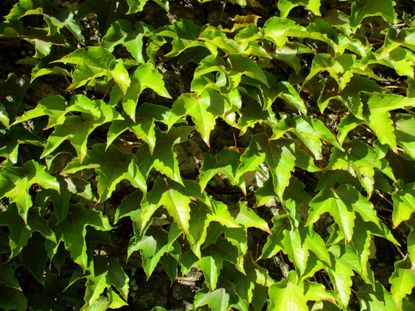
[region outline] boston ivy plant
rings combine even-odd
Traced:
[[[184,309],[224,311],[231,310],[415,310],[415,116],[415,5],[405,0],[229,0],[225,1],[203,0],[81,0],[77,1],[5,0],[0,5],[0,61],[0,306],[3,310],[27,310]],[[170,297],[160,287],[187,290],[186,295]],[[149,304],[142,289],[151,287]]]

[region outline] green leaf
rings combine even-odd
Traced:
[[[130,78],[128,72],[124,66],[123,62],[119,59],[114,67],[110,72],[111,75],[115,82],[117,83],[121,90],[123,94],[126,94],[127,90],[131,83]]]
[[[351,292],[353,271],[351,263],[349,262],[347,254],[332,259],[332,268],[327,271],[333,284],[341,306],[345,307],[349,304]]]
[[[390,117],[389,111],[403,108],[407,106],[411,107],[415,106],[415,99],[392,94],[383,95],[379,94],[373,94],[369,99],[367,104],[369,108],[368,124],[375,133],[382,144],[387,144],[396,152],[397,145],[395,132],[393,123]]]
[[[412,290],[415,286],[415,272],[413,267],[409,264],[407,260],[403,259],[395,262],[395,269],[390,278],[389,277],[389,281],[391,285],[391,289],[392,297],[399,307],[402,307],[402,301],[406,295],[411,294]]]
[[[208,305],[212,311],[227,311],[229,307],[229,301],[230,297],[228,293],[227,294],[224,288],[220,288],[208,293],[199,292],[195,295],[194,302],[194,306],[195,308],[199,308],[203,306]]]
[[[343,150],[342,146],[338,143],[336,138],[332,132],[325,126],[323,122],[318,119],[307,117],[300,117],[295,119],[295,128],[292,130],[307,148],[312,152],[316,159],[322,159],[322,141],[328,142],[339,149]]]
[[[362,20],[367,17],[372,16],[379,16],[383,18],[386,22],[391,23],[395,23],[396,19],[396,14],[394,8],[395,2],[392,0],[383,0],[379,1],[375,0],[363,0],[361,1],[353,2],[351,8],[350,25],[353,27],[357,27]]]
[[[57,149],[64,141],[69,140],[75,149],[81,163],[84,159],[87,152],[87,141],[90,134],[99,126],[115,119],[118,119],[119,115],[114,108],[106,104],[102,101],[91,101],[85,96],[77,96],[73,98],[73,104],[66,109],[66,112],[77,111],[81,112],[81,115],[73,115],[65,117],[62,123],[55,126],[51,135],[49,136],[41,156],[45,157]],[[77,128],[77,132],[73,130]]]
[[[90,266],[90,261],[86,252],[87,248],[85,237],[87,232],[87,226],[90,226],[97,230],[106,231],[111,230],[112,228],[107,218],[100,212],[87,209],[79,203],[71,206],[66,220],[53,228],[60,240],[64,242],[65,247],[70,253],[74,261],[81,266],[83,270],[88,270]]]
[[[299,110],[302,114],[306,115],[307,113],[307,109],[303,100],[292,85],[288,82],[284,81],[278,83],[277,89],[279,93],[278,97],[279,97],[289,104],[293,106],[295,109]]]
[[[272,311],[283,310],[293,310],[304,311],[308,310],[307,304],[304,296],[303,289],[298,286],[297,285],[285,280],[283,280],[274,284],[270,287],[268,292],[270,301],[268,308],[268,310]]]
[[[97,304],[101,304],[98,301],[101,296],[102,293],[106,290],[107,286],[107,282],[106,278],[107,276],[107,272],[105,272],[97,276],[91,275],[88,276],[86,283],[86,288],[84,296],[84,299],[86,303],[83,307],[84,310],[90,310],[90,308]]]
[[[120,88],[125,91],[130,83],[130,79],[126,70],[121,62],[117,62],[111,52],[102,47],[89,47],[87,48],[79,49],[54,62],[59,62],[77,65],[73,73],[73,81],[69,88],[70,89],[79,88],[96,79],[96,78],[105,77],[113,78]]]
[[[187,196],[175,189],[167,187],[166,183],[159,178],[158,178],[151,189],[143,202],[142,201],[140,220],[142,224],[142,229],[146,227],[155,211],[161,206],[165,208],[173,219],[179,228],[189,237],[190,203],[190,197]]]
[[[236,217],[236,221],[242,225],[246,228],[253,227],[257,228],[271,235],[271,231],[269,227],[267,222],[255,213],[252,209],[248,208],[246,202],[242,202],[239,204],[239,208],[240,206],[239,212]]]
[[[129,7],[127,14],[133,14],[139,12],[141,12],[144,8],[144,7],[149,0],[127,0],[127,3]]]
[[[128,118],[126,118],[123,120],[114,120],[111,124],[110,128],[107,135],[107,148],[114,142],[119,135],[128,130],[136,135],[137,138],[143,140],[149,147],[151,155],[154,150],[156,144],[156,140],[155,121],[161,121],[164,115],[169,111],[166,107],[158,105],[147,103],[143,103],[138,110],[137,121],[135,122]]]
[[[216,288],[217,283],[219,274],[222,264],[222,263],[217,257],[207,256],[198,260],[196,264],[201,271],[203,272],[204,276],[204,281],[207,287],[211,290],[215,290]]]
[[[353,208],[353,204],[360,203],[356,200],[359,196],[358,192],[351,187],[346,185],[342,185],[337,189],[324,189],[315,196],[310,203],[311,210],[309,212],[307,224],[310,225],[316,222],[322,214],[327,212],[333,217],[335,222],[338,224],[340,231],[345,237],[347,241],[351,240],[353,235],[355,214]]]
[[[238,54],[231,54],[228,59],[231,69],[229,76],[232,88],[236,88],[239,84],[243,75],[247,76],[253,79],[257,80],[262,83],[266,86],[268,86],[268,81],[267,77],[264,72],[259,66],[259,65],[249,58],[245,56]]]
[[[406,114],[398,114],[396,117],[396,135],[398,144],[402,147],[407,154],[415,160],[415,119],[412,115]]]
[[[86,155],[85,160],[81,163],[80,158],[75,158],[70,162],[66,166],[62,172],[62,174],[72,174],[82,170],[94,168],[97,173],[97,177],[99,201],[102,202],[110,198],[118,183],[125,179],[129,181],[133,186],[140,189],[141,191],[146,192],[147,187],[145,178],[133,160],[133,155],[121,152],[118,148],[111,146],[105,151],[105,144],[95,144],[91,150],[90,149]]]
[[[173,250],[173,244],[179,236],[180,236],[181,232],[176,224],[173,222],[168,233],[168,234],[160,230],[152,230],[153,234],[151,235],[147,235],[138,240],[137,241],[137,236],[133,237],[129,244],[128,251],[128,258],[135,252],[139,250],[142,257],[143,263],[143,268],[148,280],[152,274],[157,265],[164,254],[169,252]]]
[[[133,25],[129,21],[121,19],[117,19],[111,26],[107,31],[105,35],[101,41],[101,46],[111,52],[119,45],[123,45],[131,55],[136,61],[142,64],[145,62],[142,51],[143,45],[143,40],[145,36],[151,30],[149,26],[142,22],[138,22]]]
[[[16,118],[15,124],[21,123],[29,120],[43,116],[48,116],[48,123],[45,129],[49,129],[57,124],[60,124],[65,120],[61,117],[65,116],[67,105],[65,98],[61,96],[53,95],[54,96],[43,97],[38,103],[38,104],[34,109],[27,111],[22,115]]]
[[[235,177],[240,155],[239,153],[228,149],[224,149],[215,156],[207,153],[205,155],[199,177],[200,185],[202,191],[205,189],[208,183],[214,176],[218,174],[222,174],[228,178],[231,184],[237,185],[245,192],[245,184],[242,178],[240,176],[238,179]]]
[[[294,170],[295,166],[296,157],[295,153],[294,144],[289,144],[281,141],[265,141],[261,136],[261,144],[266,156],[266,162],[271,173],[274,189],[275,192],[282,201],[285,189],[289,184],[291,176],[291,172]]]
[[[411,183],[407,184],[404,184],[392,193],[393,207],[392,218],[393,226],[396,228],[400,223],[409,219],[413,212],[415,212],[415,183]]]
[[[5,211],[0,214],[0,226],[7,226],[10,231],[8,238],[8,243],[11,251],[10,258],[13,258],[18,255],[21,251],[27,244],[32,233],[30,226],[26,225],[18,213],[17,209],[12,206]]]
[[[0,289],[2,293],[0,297],[0,306],[3,310],[8,311],[15,310],[22,311],[27,310],[27,299],[21,289],[13,288],[7,286],[3,284],[0,284]]]
[[[157,94],[162,97],[171,98],[171,97],[164,85],[163,77],[159,71],[151,63],[147,63],[137,67],[131,79],[131,83],[123,97],[122,103],[124,111],[129,115],[132,120],[135,120],[136,116],[136,108],[140,95],[144,90],[148,88],[153,90]]]
[[[219,93],[212,89],[205,89],[200,95],[187,93],[183,94],[174,102],[167,119],[166,123],[170,129],[175,123],[186,115],[190,116],[195,124],[195,128],[200,134],[205,143],[209,146],[210,144],[210,134],[216,124],[216,118],[223,115],[226,111],[227,99]]]
[[[25,222],[27,222],[27,214],[33,203],[29,191],[32,186],[36,184],[45,189],[52,189],[58,192],[61,190],[58,182],[55,177],[49,174],[45,169],[45,167],[41,166],[37,161],[32,160],[25,163],[23,167],[3,168],[0,173],[0,198],[7,197],[12,202],[16,204],[20,215]]]
[[[294,8],[298,6],[303,6],[307,8],[309,10],[315,15],[320,16],[320,0],[281,0],[279,1],[278,2],[278,9],[280,10],[281,16],[282,17],[284,18],[288,16],[290,11]]]

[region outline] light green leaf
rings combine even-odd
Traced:
[[[394,8],[395,2],[392,0],[363,0],[361,1],[353,2],[351,8],[350,25],[353,27],[357,27],[362,20],[367,17],[374,16],[379,16],[383,18],[386,22],[391,23],[395,23],[396,19],[396,14]]]
[[[61,190],[58,182],[55,177],[49,174],[43,166],[33,160],[27,162],[21,167],[6,167],[1,170],[0,175],[0,198],[7,197],[11,202],[16,204],[19,213],[26,224],[29,209],[31,208],[33,203],[29,191],[32,185],[36,184],[45,189],[52,189],[58,192]]]
[[[122,61],[120,60],[119,59],[114,67],[110,72],[111,75],[115,82],[117,83],[121,90],[123,94],[126,94],[126,92],[131,82],[128,72],[124,66]]]
[[[169,252],[173,250],[173,244],[180,235],[182,233],[174,222],[171,226],[168,234],[158,228],[153,230],[152,229],[153,234],[144,236],[140,239],[136,236],[131,239],[128,249],[128,258],[135,252],[139,250],[142,257],[142,263],[144,271],[148,279],[152,274],[157,265],[164,254]]]
[[[270,303],[268,307],[268,311],[290,310],[307,311],[308,309],[304,294],[303,289],[295,284],[283,280],[274,284],[270,287],[268,292],[269,294]]]
[[[231,54],[228,59],[231,69],[230,74],[229,72],[229,77],[232,83],[232,88],[236,88],[239,84],[243,75],[245,75],[262,83],[266,86],[268,86],[268,81],[267,77],[264,72],[259,66],[259,65],[248,57],[238,54]]]
[[[271,231],[269,227],[267,222],[255,213],[252,209],[248,208],[246,202],[240,202],[239,207],[240,207],[239,212],[236,217],[236,221],[245,227],[245,228],[254,227],[266,232],[271,235]]]
[[[210,134],[216,124],[216,118],[223,115],[226,111],[225,107],[227,104],[227,99],[215,90],[211,89],[205,89],[200,95],[184,93],[174,102],[165,124],[170,128],[185,115],[189,115],[195,124],[195,128],[200,134],[205,143],[209,146],[210,144]]]
[[[204,275],[204,281],[207,287],[211,290],[215,290],[216,288],[217,283],[220,270],[222,267],[222,262],[217,258],[210,256],[206,256],[198,260],[196,264],[203,273]]]
[[[415,119],[413,115],[407,114],[398,114],[396,117],[396,134],[398,143],[410,157],[415,160]]]
[[[101,41],[101,46],[108,50],[108,51],[113,52],[114,48],[118,45],[123,45],[135,60],[142,64],[145,62],[142,51],[143,46],[143,42],[144,36],[148,34],[151,30],[150,26],[149,26],[142,22],[138,22],[133,25],[129,21],[121,19],[117,19],[111,26],[107,31],[105,35]]]
[[[208,183],[214,176],[218,174],[222,174],[229,179],[230,183],[239,186],[244,192],[245,188],[245,184],[242,177],[236,178],[236,170],[239,163],[240,153],[227,149],[221,151],[215,156],[207,153],[206,152],[202,166],[200,170],[199,180],[202,191],[205,189]]]
[[[292,85],[289,82],[283,81],[279,83],[278,84],[277,89],[279,93],[278,97],[282,99],[290,105],[291,105],[305,115],[307,114],[307,109],[303,100]]]
[[[229,308],[229,303],[230,297],[228,293],[227,294],[224,288],[220,288],[208,293],[199,292],[195,295],[194,302],[194,306],[195,308],[199,308],[203,306],[208,305],[212,311],[227,311]]]
[[[296,156],[295,153],[294,144],[289,144],[284,142],[276,141],[268,141],[262,140],[261,143],[266,156],[266,162],[270,170],[274,187],[275,192],[282,201],[285,189],[289,184],[291,176],[291,171],[293,171],[295,167]]]
[[[351,266],[347,259],[347,255],[343,255],[345,256],[334,258],[333,261],[332,268],[327,270],[336,292],[338,296],[340,305],[345,307],[349,304],[351,292],[353,271]]]
[[[67,103],[64,97],[56,95],[45,97],[39,101],[37,106],[34,109],[27,111],[22,115],[16,118],[15,124],[21,123],[29,120],[43,116],[48,116],[48,123],[45,129],[49,129],[57,124],[60,124],[65,120],[61,117],[66,114]]]
[[[126,117],[124,120],[114,120],[111,124],[110,128],[107,135],[107,148],[112,144],[117,137],[127,130],[135,134],[137,138],[143,140],[149,147],[151,155],[154,150],[156,143],[155,121],[161,121],[164,115],[169,111],[167,107],[148,103],[143,103],[138,109],[137,121],[135,122]]]
[[[320,0],[281,0],[279,1],[278,2],[278,9],[280,10],[281,16],[282,17],[284,18],[288,16],[290,11],[295,7],[299,6],[303,6],[307,8],[309,10],[315,15],[320,16]]]
[[[80,115],[72,115],[67,117],[59,116],[64,120],[54,127],[54,132],[49,136],[41,156],[45,157],[57,149],[64,141],[69,140],[75,149],[81,163],[84,159],[87,152],[87,141],[89,136],[97,127],[101,125],[119,118],[118,112],[112,107],[100,100],[96,101],[89,100],[86,96],[79,95],[74,97],[71,105],[67,107],[66,112],[71,112],[75,111],[83,113]],[[77,128],[77,132],[73,130]]]
[[[398,305],[398,306],[402,307],[402,301],[406,295],[411,294],[412,290],[415,286],[415,272],[413,267],[409,263],[406,259],[405,259],[395,262],[395,269],[394,271],[389,279],[391,286],[391,292],[394,300]]]
[[[159,71],[151,63],[147,63],[137,67],[131,79],[131,83],[126,92],[125,96],[123,97],[122,104],[125,112],[129,115],[132,120],[135,120],[136,114],[136,108],[140,94],[146,89],[149,88],[153,90],[157,94],[162,97],[171,98],[171,97],[164,85],[163,77]]]
[[[326,188],[321,191],[314,197],[310,203],[311,208],[309,212],[307,224],[310,225],[314,223],[319,219],[321,215],[327,212],[333,217],[335,222],[338,224],[340,231],[345,237],[347,241],[351,241],[353,234],[355,214],[353,210],[353,203],[357,199],[353,199],[358,197],[358,192],[352,188],[346,185],[342,185],[337,189],[328,189]]]
[[[79,158],[74,158],[71,162],[70,161],[62,172],[62,174],[72,174],[85,169],[94,168],[97,173],[97,177],[99,201],[102,202],[110,198],[118,183],[125,179],[129,181],[133,186],[140,189],[141,191],[146,192],[146,180],[142,173],[134,162],[132,154],[126,154],[120,151],[118,148],[111,146],[106,150],[104,144],[95,144],[91,150],[90,149],[86,155],[85,160],[82,164]]]
[[[396,136],[394,126],[392,120],[391,120],[389,111],[400,109],[406,107],[415,107],[415,99],[392,94],[383,95],[379,94],[373,94],[369,99],[367,104],[369,108],[368,124],[375,133],[382,144],[388,144],[395,152],[397,147]]]
[[[396,228],[400,223],[409,219],[413,212],[415,212],[415,183],[410,183],[408,184],[404,184],[392,193],[393,207],[392,218],[393,226]]]
[[[86,288],[84,296],[85,304],[83,307],[83,310],[88,310],[96,304],[100,297],[102,293],[106,290],[107,286],[107,279],[106,281],[107,272],[106,272],[97,276],[91,275],[88,276],[86,283]]]
[[[90,47],[86,48],[78,49],[71,53],[54,62],[58,62],[76,65],[75,69],[72,75],[73,77],[72,83],[69,87],[69,89],[77,88],[85,85],[91,81],[93,81],[97,78],[106,76],[111,77],[111,71],[116,65],[115,57],[103,47]]]
[[[79,203],[71,206],[66,220],[60,223],[54,229],[59,239],[64,242],[65,247],[70,253],[74,261],[81,266],[84,271],[89,269],[90,265],[90,261],[86,252],[87,248],[85,237],[86,238],[87,226],[92,226],[95,230],[107,231],[112,229],[107,218],[100,212],[87,209]]]

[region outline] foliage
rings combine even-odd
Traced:
[[[16,0],[1,3],[0,136],[0,309],[8,310],[80,309],[95,310],[126,308],[162,310],[167,304],[144,306],[137,302],[136,291],[156,273],[167,275],[172,283],[193,281],[193,309],[230,310],[413,310],[415,281],[415,108],[415,6],[405,1],[379,0],[230,0],[226,1],[202,0],[94,0],[76,1]],[[137,287],[136,268],[146,274]],[[191,277],[195,271],[204,277]]]

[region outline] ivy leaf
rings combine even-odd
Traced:
[[[77,65],[73,73],[73,80],[69,88],[70,89],[78,88],[83,86],[99,77],[112,77],[124,93],[130,83],[130,79],[126,70],[122,62],[116,60],[114,56],[109,51],[102,47],[89,47],[87,48],[79,49],[54,62],[59,62]]]
[[[415,183],[410,183],[408,184],[403,184],[397,189],[392,193],[393,207],[392,218],[393,226],[396,228],[400,223],[409,219],[413,212],[415,212]]]
[[[54,95],[43,98],[39,101],[37,106],[33,109],[26,112],[22,115],[16,118],[14,124],[25,122],[29,120],[43,116],[48,116],[48,123],[45,129],[48,129],[63,121],[62,116],[64,116],[66,112],[67,104],[65,98],[57,95]]]
[[[261,146],[257,140],[251,140],[249,145],[240,157],[238,166],[236,170],[235,178],[238,179],[245,174],[251,172],[256,171],[259,166],[265,161],[265,154],[262,150]]]
[[[353,203],[357,201],[352,197],[357,197],[357,191],[343,184],[339,189],[328,189],[326,188],[321,191],[314,197],[310,203],[311,210],[309,212],[307,224],[312,224],[318,220],[320,216],[326,212],[333,216],[334,220],[338,224],[340,231],[345,237],[347,241],[351,241],[353,234],[355,214],[353,210]],[[340,196],[344,190],[345,192],[345,196]],[[341,191],[339,195],[338,190],[342,190]]]
[[[84,296],[85,305],[83,307],[84,310],[89,310],[93,306],[100,303],[98,301],[101,296],[102,293],[106,290],[107,286],[107,282],[106,278],[107,276],[107,272],[95,276],[90,274],[87,278],[86,284],[86,288]]]
[[[154,150],[156,144],[156,140],[155,121],[159,121],[163,120],[164,115],[169,111],[167,107],[162,106],[148,103],[143,103],[138,109],[137,121],[133,122],[131,119],[127,118],[123,120],[114,120],[111,124],[110,128],[107,135],[107,148],[112,144],[117,137],[127,130],[128,130],[135,134],[137,138],[143,140],[149,147],[151,155]]]
[[[29,191],[34,184],[37,184],[45,189],[51,189],[59,192],[60,188],[59,184],[55,177],[49,174],[38,162],[32,160],[27,162],[21,167],[13,167],[11,168],[7,167],[2,169],[0,175],[0,198],[6,197],[17,206],[19,213],[26,224],[27,220],[27,215],[29,210],[33,203]]]
[[[403,108],[407,106],[411,107],[415,106],[415,99],[392,94],[383,95],[379,94],[373,94],[369,99],[367,104],[369,108],[368,124],[375,133],[382,144],[387,144],[396,152],[397,145],[395,132],[392,120],[391,120],[389,111]]]
[[[332,259],[332,268],[327,271],[329,275],[337,294],[339,298],[340,305],[344,307],[348,305],[350,299],[352,283],[353,269],[353,265],[350,261],[350,257],[347,253],[340,255],[338,246],[333,247],[335,255]]]
[[[81,266],[84,271],[89,269],[90,263],[86,252],[87,248],[86,241],[87,226],[90,226],[97,230],[103,231],[107,231],[112,229],[107,218],[102,213],[87,209],[81,204],[71,205],[67,218],[53,229],[60,240],[64,242],[65,247],[70,253],[74,261]]]
[[[293,310],[304,311],[308,310],[307,304],[304,296],[303,289],[298,286],[297,285],[285,280],[281,280],[280,282],[274,284],[269,288],[268,292],[270,300],[270,303],[267,309],[271,311],[284,310]]]
[[[399,307],[402,307],[402,301],[405,296],[411,294],[412,290],[415,286],[415,272],[413,266],[411,269],[411,266],[406,259],[395,262],[395,269],[390,278],[389,279],[391,286],[391,291],[393,299],[397,303]]]
[[[229,303],[230,297],[226,292],[224,288],[220,288],[208,293],[199,292],[195,295],[194,302],[194,308],[200,308],[203,306],[208,305],[211,311],[227,311],[229,307]]]
[[[111,75],[115,82],[117,83],[121,90],[123,94],[126,94],[127,90],[131,83],[128,71],[126,69],[123,64],[122,60],[118,60],[115,65],[113,69],[110,72]]]
[[[142,51],[143,45],[143,40],[147,33],[151,31],[151,27],[142,22],[136,22],[134,25],[126,20],[120,19],[115,21],[107,31],[105,35],[101,41],[101,46],[111,52],[114,50],[117,45],[123,45],[131,55],[136,61],[142,64],[145,62]]]
[[[129,7],[127,14],[131,14],[139,12],[141,12],[146,4],[149,0],[127,0],[127,3]]]
[[[367,17],[374,16],[379,16],[383,18],[387,22],[393,24],[396,20],[396,14],[394,8],[394,4],[395,4],[393,0],[383,0],[379,1],[375,0],[361,0],[363,1],[353,2],[351,7],[350,24],[353,27],[357,27],[362,20]]]
[[[309,10],[315,15],[320,16],[320,0],[302,0],[298,1],[294,0],[282,0],[278,1],[278,9],[280,10],[281,16],[282,18],[286,18],[289,14],[290,11],[294,8],[298,6],[303,6],[307,8]]]
[[[5,211],[0,214],[0,226],[6,226],[10,229],[10,233],[8,237],[10,250],[11,250],[10,259],[18,255],[21,251],[27,244],[32,233],[30,227],[26,225],[18,213],[16,208],[11,206]]]
[[[415,160],[415,119],[412,115],[406,114],[398,114],[396,122],[396,130],[397,142],[411,158]]]
[[[171,97],[166,88],[163,79],[163,77],[157,69],[151,63],[147,63],[137,67],[131,79],[131,83],[123,97],[122,103],[124,111],[129,115],[131,119],[135,121],[136,115],[136,108],[140,94],[146,89],[149,88],[153,90],[157,94],[162,97],[171,98]]]
[[[189,236],[190,205],[190,198],[174,188],[168,188],[165,182],[158,178],[155,182],[152,189],[149,192],[142,203],[141,210],[140,221],[142,225],[141,233],[149,222],[152,216],[159,207],[162,206],[166,209],[177,225],[182,232]]]
[[[204,280],[206,285],[209,289],[210,290],[215,290],[216,288],[217,283],[220,270],[222,266],[222,262],[218,259],[218,257],[209,256],[205,256],[198,260],[196,264],[199,269],[203,272],[204,276]]]
[[[322,159],[321,148],[322,150],[322,145],[321,140],[331,143],[334,146],[341,150],[343,149],[332,132],[324,125],[322,121],[314,118],[304,117],[300,117],[295,119],[295,128],[292,130],[308,149],[312,152],[316,159]]]
[[[289,104],[291,105],[305,115],[307,114],[307,109],[304,102],[293,86],[288,82],[284,81],[278,83],[277,88],[277,89],[279,93],[278,97],[279,97]]]
[[[228,59],[230,64],[231,70],[229,74],[230,79],[232,83],[232,88],[236,88],[239,84],[243,75],[245,75],[262,83],[266,86],[268,86],[268,80],[266,75],[264,71],[260,68],[258,64],[249,58],[245,56],[238,54],[231,54]]]
[[[240,177],[236,180],[236,170],[239,163],[239,153],[228,149],[224,149],[215,156],[208,154],[205,155],[202,167],[200,170],[199,180],[202,191],[205,189],[208,183],[214,176],[218,174],[222,174],[229,179],[230,183],[239,186],[245,192],[245,184],[242,178]]]
[[[291,177],[291,171],[293,171],[295,167],[296,155],[293,149],[294,145],[278,141],[265,141],[263,137],[259,137],[261,140],[261,144],[266,156],[266,162],[271,173],[274,189],[275,192],[282,201],[285,188],[289,185],[289,181]]]
[[[269,227],[267,222],[255,213],[252,209],[248,208],[246,202],[241,202],[239,205],[240,209],[239,212],[236,217],[236,221],[242,225],[246,228],[253,227],[257,228],[271,235],[271,231]]]
[[[92,149],[87,152],[84,162],[81,163],[80,159],[76,158],[69,162],[61,174],[72,174],[84,169],[89,169],[94,168],[97,173],[97,177],[99,201],[102,202],[110,198],[118,183],[125,179],[129,181],[135,187],[140,189],[141,191],[146,192],[147,187],[145,178],[133,160],[133,156],[128,154],[123,153],[115,147],[111,146],[106,150],[106,149],[104,144],[95,144]]]
[[[210,134],[216,124],[216,118],[223,115],[225,112],[225,107],[227,104],[227,99],[213,89],[205,89],[200,95],[187,93],[182,95],[174,102],[167,120],[166,123],[169,128],[184,116],[189,115],[195,124],[195,128],[200,134],[205,143],[209,146],[210,144]]]
[[[180,236],[181,232],[176,224],[172,223],[169,230],[168,234],[160,230],[152,230],[153,234],[144,236],[138,240],[136,236],[131,239],[128,249],[128,253],[127,257],[129,258],[134,252],[139,251],[142,257],[143,263],[143,268],[148,280],[152,274],[157,265],[164,254],[169,252],[173,250],[173,244],[177,239]]]
[[[49,136],[43,151],[41,157],[45,157],[50,154],[60,146],[65,140],[69,140],[75,149],[80,160],[82,162],[87,152],[87,140],[90,134],[99,126],[120,117],[114,108],[106,104],[102,101],[91,101],[85,96],[77,96],[73,98],[73,104],[66,109],[66,112],[76,111],[81,113],[81,115],[73,115],[65,117],[62,123],[55,126],[51,135]],[[79,129],[76,131],[72,130],[74,129]]]

